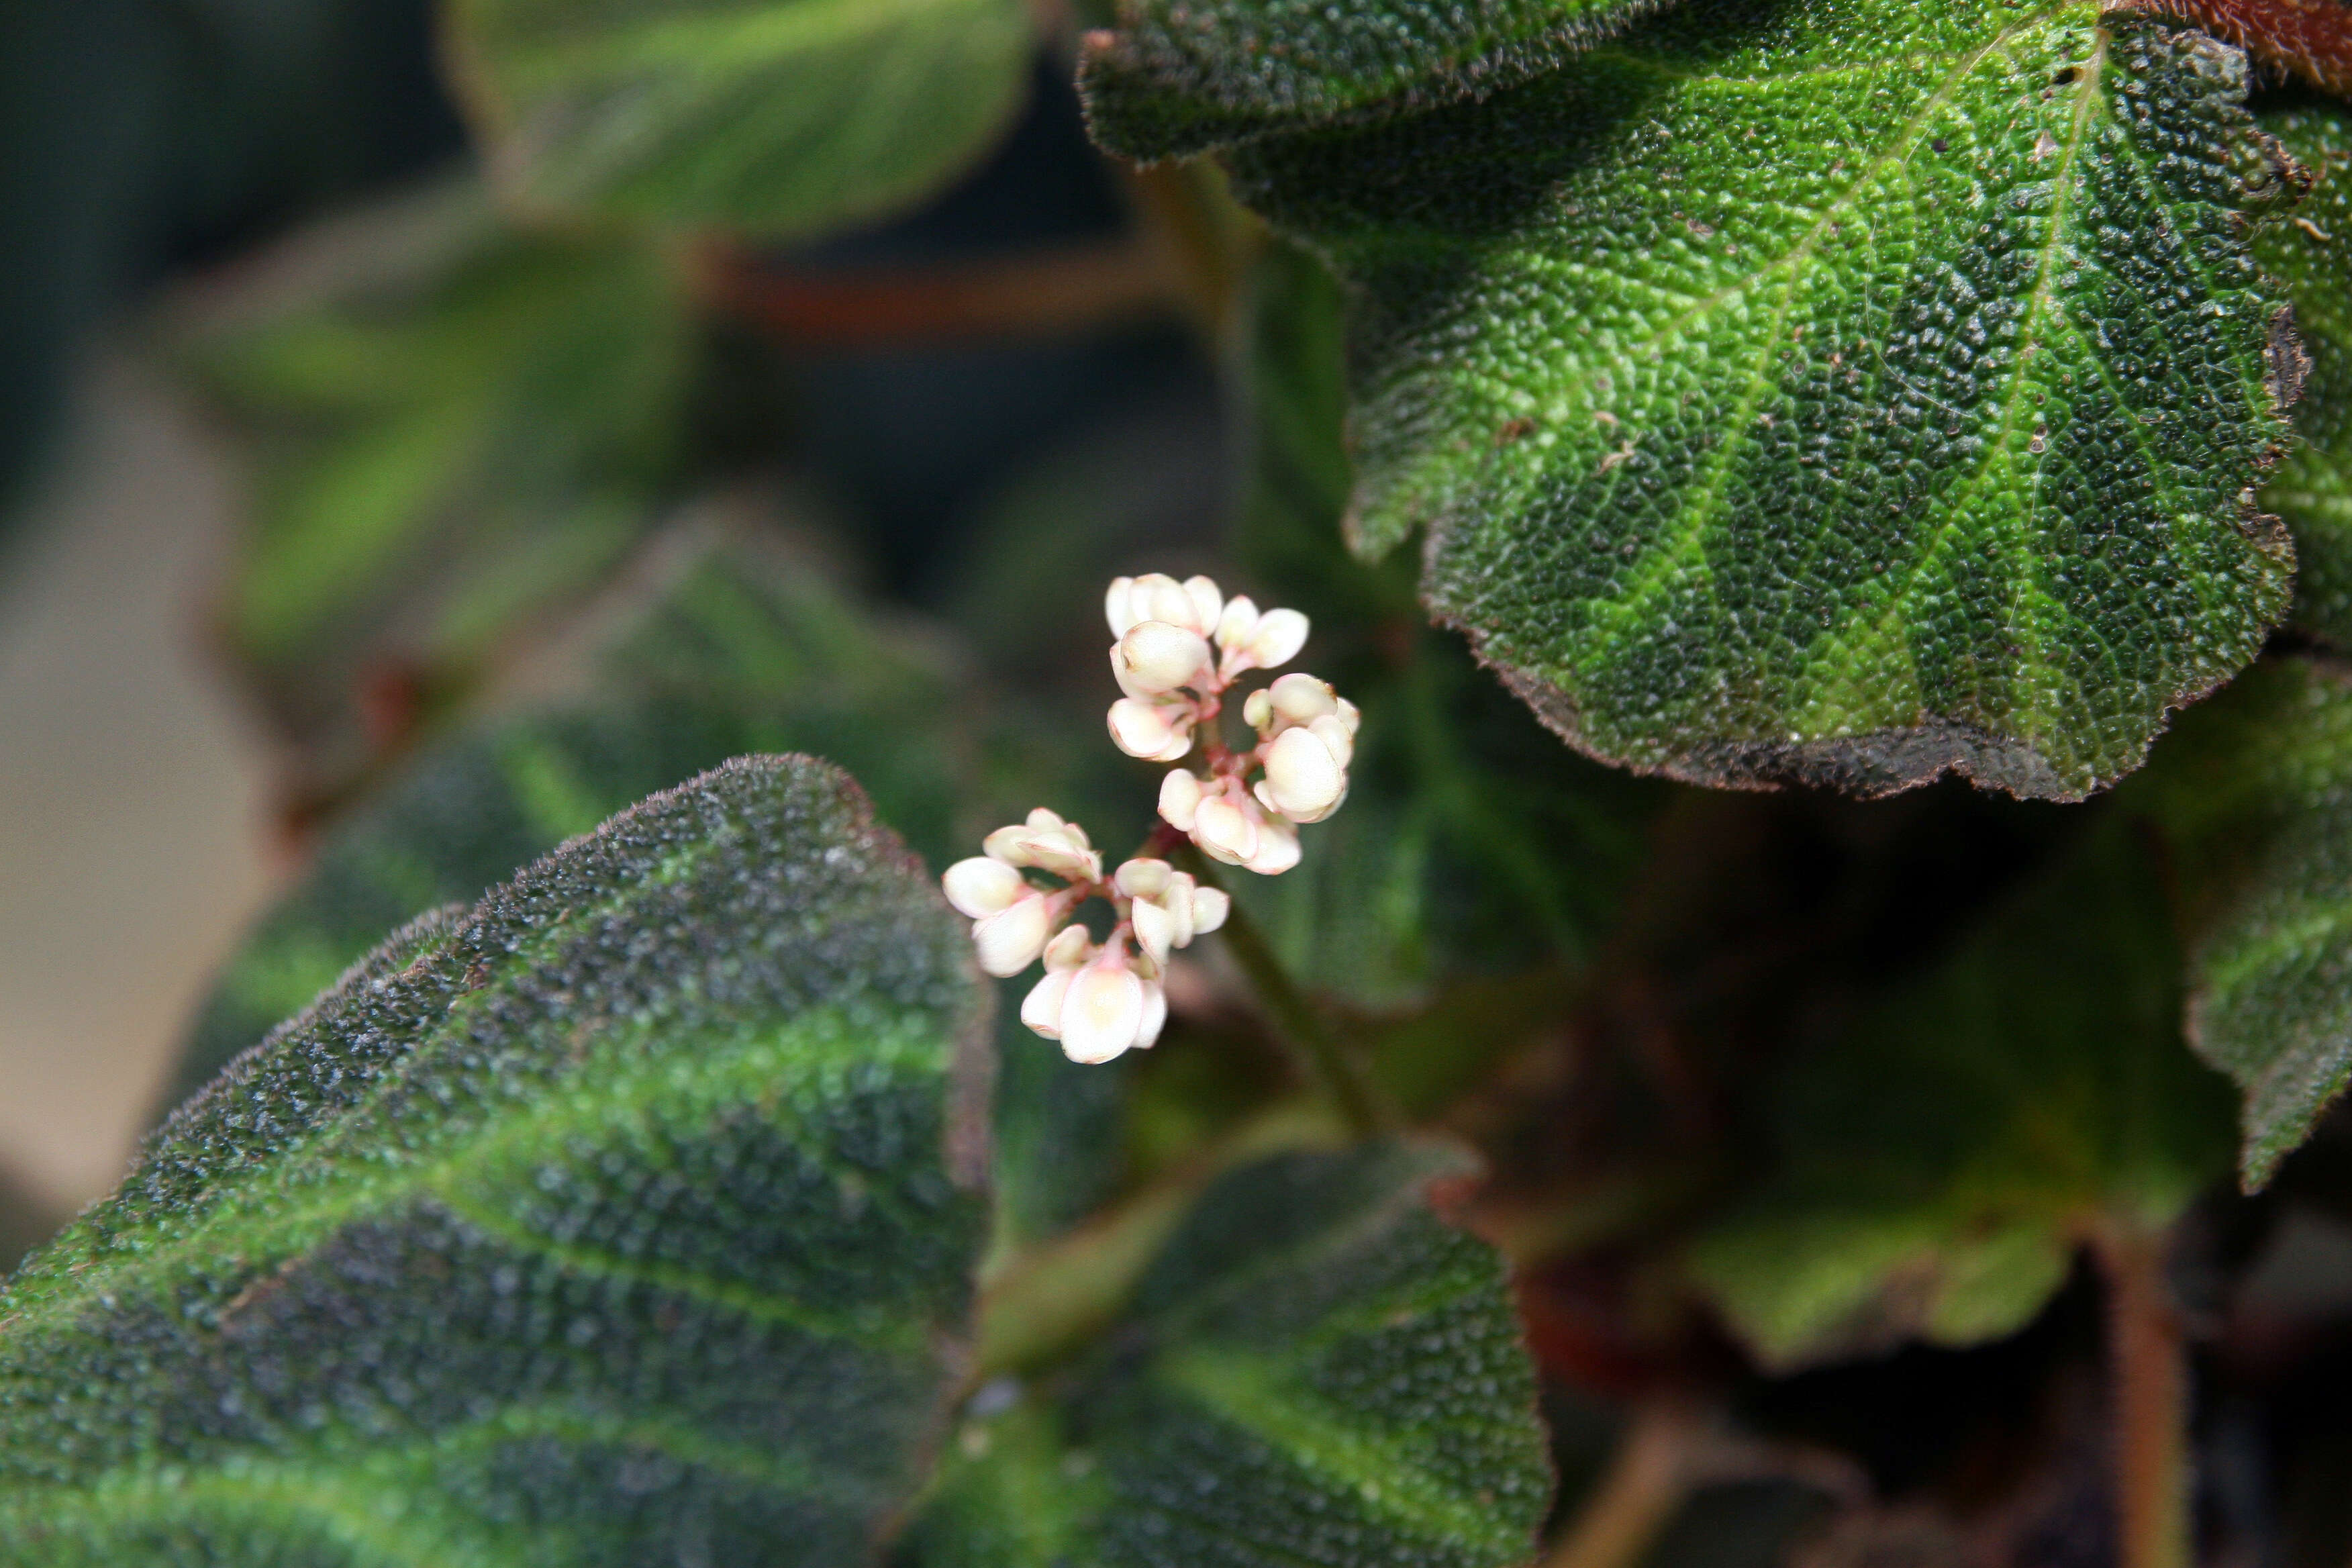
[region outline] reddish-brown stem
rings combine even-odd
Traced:
[[[2163,1236],[2130,1227],[2103,1228],[2093,1239],[2093,1250],[2105,1282],[2115,1498],[2120,1568],[2191,1568],[2191,1468],[2187,1439],[2189,1387],[2185,1333],[2166,1278]]]
[[[1692,1479],[1692,1454],[1704,1427],[1696,1412],[1680,1396],[1655,1396],[1637,1405],[1608,1468],[1551,1551],[1544,1558],[1540,1568],[1624,1568],[1640,1560],[1688,1492]]]

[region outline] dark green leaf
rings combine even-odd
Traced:
[[[280,719],[300,734],[354,721],[347,710],[356,684],[392,670],[430,688],[463,674],[524,616],[592,584],[648,527],[671,450],[693,342],[673,256],[631,242],[523,235],[502,226],[476,186],[439,188],[307,235],[257,272],[253,289],[208,314],[189,342],[186,361],[253,453],[259,507],[226,605],[228,633]]]
[[[949,1168],[952,1061],[981,1020],[967,939],[922,870],[871,818],[845,775],[803,758],[746,759],[646,804],[534,867],[467,916],[432,916],[405,931],[163,1129],[121,1188],[24,1268],[0,1299],[0,1557],[47,1564],[614,1564],[655,1560],[853,1565],[915,1483],[965,1316],[982,1216]]]
[[[2208,39],[2068,3],[1696,0],[1492,99],[1370,126],[1263,140],[1231,153],[1241,195],[1328,256],[1353,286],[1359,544],[1376,554],[1428,528],[1427,595],[1558,731],[1596,756],[1706,784],[1815,782],[1879,795],[1954,770],[2021,795],[2074,799],[2135,767],[2168,712],[2236,672],[2286,607],[2292,551],[2251,500],[2280,437],[2273,300],[2247,250],[2248,216],[2281,201],[2289,183],[2242,108],[2243,57]]]
[[[2284,285],[2310,363],[2302,396],[2294,410],[2297,442],[2263,494],[2263,504],[2283,517],[2295,539],[2298,567],[2295,620],[2341,647],[2352,647],[2352,112],[2333,104],[2305,106],[2264,115],[2262,124],[2315,179],[2314,188],[2285,222],[2267,226],[2256,239],[2256,256]]]
[[[2001,910],[1946,963],[1885,997],[1832,1047],[1799,1058],[1787,1072],[1776,1109],[1781,1169],[1768,1184],[1699,1241],[1695,1273],[1764,1359],[1783,1365],[1872,1349],[1913,1333],[1941,1343],[1969,1343],[2021,1327],[2062,1281],[2076,1244],[2099,1226],[2146,1232],[2166,1225],[2229,1163],[2227,1091],[2180,1044],[2179,963],[2161,884],[2123,822],[2105,822],[2081,850]]]
[[[932,194],[988,150],[1023,102],[1034,42],[1025,0],[457,0],[451,11],[463,81],[497,172],[529,204],[612,212],[667,227],[719,227],[778,237],[811,236],[882,215]]]
[[[1196,153],[1258,135],[1460,99],[1524,79],[1668,2],[1664,0],[1363,0],[1342,5],[1321,0],[1139,0],[1118,31],[1090,35],[1079,70],[1092,132],[1106,148],[1122,157],[1146,162]]]
[[[2295,659],[2264,663],[2187,715],[2127,798],[2157,817],[2167,834],[2189,941],[2189,1038],[2205,1058],[2235,1079],[2243,1091],[2242,1177],[2250,1189],[2266,1184],[2283,1158],[2307,1139],[2323,1110],[2352,1082],[2352,670]]]
[[[1129,1313],[1083,1364],[1025,1391],[1007,1378],[987,1384],[965,1410],[948,1464],[898,1551],[902,1568],[1014,1568],[1082,1563],[1092,1568],[1414,1564],[1422,1568],[1517,1568],[1530,1558],[1550,1487],[1533,1379],[1494,1253],[1431,1216],[1420,1189],[1458,1167],[1444,1152],[1385,1143],[1339,1155],[1289,1155],[1237,1170],[1210,1190],[1140,1282]]]
[[[866,615],[804,561],[740,543],[703,552],[647,605],[621,616],[593,673],[599,700],[478,724],[424,753],[326,833],[307,876],[264,919],[216,983],[184,1048],[164,1103],[175,1105],[327,985],[389,929],[445,903],[468,903],[530,861],[635,801],[740,754],[789,750],[824,755],[866,780],[882,817],[937,864],[953,857],[950,829],[960,776],[956,686],[921,652]]]

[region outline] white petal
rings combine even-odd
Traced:
[[[1068,971],[1079,967],[1093,956],[1095,949],[1087,929],[1082,925],[1074,923],[1065,928],[1049,942],[1043,952],[1043,961],[1048,971]]]
[[[967,917],[977,920],[1001,911],[1029,889],[1016,868],[998,858],[982,857],[964,859],[951,866],[942,877],[943,890],[951,905]]]
[[[1355,704],[1343,698],[1337,700],[1337,717],[1351,736],[1358,732],[1360,723],[1360,712]]]
[[[1197,601],[1185,585],[1162,574],[1150,574],[1138,579],[1137,590],[1130,602],[1145,619],[1155,619],[1204,635],[1214,624],[1213,619],[1202,624]]]
[[[1162,818],[1181,832],[1191,833],[1194,827],[1195,814],[1202,794],[1201,780],[1188,770],[1172,770],[1164,777],[1157,806]]]
[[[1174,872],[1169,862],[1158,858],[1136,858],[1124,862],[1116,872],[1115,882],[1119,891],[1130,898],[1158,898],[1174,879],[1183,874]]]
[[[1262,689],[1252,692],[1244,702],[1243,715],[1245,722],[1254,730],[1262,731],[1266,729],[1274,714],[1269,691]]]
[[[1070,828],[1072,826],[1057,814],[1043,806],[1033,809],[1026,816],[1026,825],[1033,829],[1055,830]]]
[[[1105,605],[1107,621],[1114,637],[1121,637],[1140,616],[1132,613],[1130,605],[1134,579],[1119,575],[1112,581],[1106,595]]]
[[[980,964],[988,974],[1003,977],[1017,974],[1037,959],[1052,932],[1047,907],[1042,896],[1031,896],[976,922],[972,931]]]
[[[1164,962],[1173,943],[1175,922],[1170,912],[1159,904],[1147,900],[1137,900],[1131,904],[1129,916],[1139,943],[1158,962]]]
[[[1354,731],[1338,716],[1327,716],[1314,721],[1306,728],[1322,741],[1343,769],[1352,762]]]
[[[1284,815],[1298,821],[1318,821],[1337,802],[1345,787],[1345,771],[1322,738],[1310,730],[1293,729],[1284,731],[1271,745],[1265,758],[1265,786],[1272,804]]]
[[[1255,634],[1260,618],[1258,609],[1247,595],[1238,595],[1225,603],[1216,626],[1215,639],[1221,648],[1230,651],[1246,645]]]
[[[1295,610],[1279,608],[1265,613],[1249,644],[1249,652],[1259,668],[1272,669],[1286,663],[1301,650],[1308,636],[1309,623],[1304,615]]]
[[[1142,982],[1126,967],[1109,967],[1098,963],[1076,973],[1065,996],[1060,1017],[1060,1037],[1066,1054],[1074,1061],[1097,1064],[1112,1059],[1134,1045],[1143,1017],[1145,1000]]]
[[[1196,618],[1187,624],[1205,636],[1219,626],[1223,609],[1223,597],[1217,584],[1205,575],[1196,575],[1186,580],[1182,585],[1192,605]]]
[[[1118,645],[1124,658],[1127,679],[1147,693],[1164,693],[1192,682],[1209,662],[1209,646],[1198,632],[1164,621],[1149,619],[1132,627]]]
[[[1305,725],[1318,718],[1333,715],[1338,712],[1338,700],[1331,685],[1306,673],[1296,672],[1280,677],[1265,689],[1272,710],[1289,724]]]
[[[1256,851],[1244,864],[1246,868],[1260,875],[1272,876],[1281,874],[1295,867],[1302,856],[1296,830],[1285,825],[1270,824],[1259,835]]]
[[[1030,864],[1024,857],[1032,831],[1024,825],[1012,825],[991,832],[982,841],[984,855],[1013,867]]]
[[[1048,1039],[1058,1039],[1060,1015],[1074,973],[1067,969],[1050,969],[1026,994],[1020,1010],[1021,1021],[1034,1032]]]
[[[1203,850],[1216,859],[1231,864],[1244,864],[1258,851],[1258,826],[1241,810],[1221,796],[1202,801],[1195,814],[1192,837]]]
[[[1230,911],[1230,895],[1221,889],[1201,886],[1193,893],[1193,911],[1195,935],[1212,933],[1223,926]]]
[[[1135,1042],[1136,1048],[1147,1048],[1155,1044],[1164,1026],[1168,1011],[1164,988],[1157,982],[1146,982],[1145,986],[1145,1007]]]
[[[1176,726],[1171,721],[1178,710],[1167,706],[1122,698],[1108,709],[1108,728],[1116,745],[1128,755],[1139,758],[1157,758],[1176,736]]]
[[[1197,889],[1193,879],[1188,873],[1177,872],[1171,875],[1166,888],[1156,901],[1168,911],[1173,921],[1172,947],[1181,948],[1188,946],[1195,932],[1194,900]]]
[[[1192,732],[1188,726],[1175,731],[1166,745],[1141,760],[1166,763],[1180,761],[1189,754],[1192,748]]]
[[[1130,666],[1124,642],[1113,645],[1109,656],[1115,680],[1126,697],[1147,703],[1156,701],[1161,694],[1139,683]]]

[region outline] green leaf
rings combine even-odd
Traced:
[[[1946,962],[1885,996],[1832,1046],[1797,1059],[1784,1074],[1775,1108],[1781,1166],[1767,1184],[1700,1238],[1693,1252],[1694,1275],[1766,1362],[1783,1366],[1872,1350],[1913,1334],[1947,1345],[1977,1342],[2021,1328],[2063,1281],[2077,1242],[2105,1227],[2143,1234],[2165,1226],[2229,1162],[2227,1092],[2180,1045],[2179,961],[2161,883],[2123,821],[2107,820],[2083,847],[1998,911]]]
[[[396,670],[428,689],[461,678],[523,616],[589,587],[648,529],[667,471],[694,342],[674,257],[626,240],[525,235],[501,225],[476,185],[445,185],[309,233],[256,270],[254,286],[209,312],[192,332],[183,359],[251,452],[258,511],[228,596],[226,629],[278,718],[299,734],[352,723],[352,691],[366,679]]]
[[[2299,568],[2294,620],[2340,647],[2352,647],[2352,111],[2335,104],[2315,103],[2265,114],[2261,123],[2315,180],[2311,193],[2284,223],[2269,226],[2256,237],[2256,257],[2285,288],[2311,364],[2301,398],[2294,408],[2297,441],[2263,494],[2263,505],[2281,515],[2294,537]]]
[[[2205,1059],[2231,1077],[2242,1089],[2241,1176],[2249,1191],[2263,1186],[2352,1079],[2352,671],[2290,658],[2264,663],[2187,715],[2126,797],[2164,826],[2189,941],[2188,1037]]]
[[[930,884],[840,772],[803,758],[738,762],[638,807],[528,870],[466,916],[428,916],[397,938],[160,1131],[120,1189],[24,1268],[0,1300],[0,1556],[41,1563],[597,1564],[663,1560],[855,1564],[915,1484],[966,1316],[982,1215],[947,1159],[955,1056],[982,1021],[966,937]]]
[[[1328,258],[1354,290],[1358,544],[1377,554],[1427,528],[1426,597],[1563,736],[1597,757],[1704,784],[1820,783],[1875,795],[1955,771],[2022,795],[2077,799],[2134,767],[2168,713],[2235,673],[2286,608],[2293,552],[2250,500],[2282,431],[2273,353],[2277,309],[2248,250],[2246,226],[2289,185],[2243,109],[2244,59],[2222,45],[2080,3],[1696,0],[1491,99],[1373,125],[1266,139],[1230,153],[1239,195]]]
[[[1431,1215],[1420,1189],[1459,1167],[1454,1155],[1387,1142],[1340,1154],[1291,1154],[1236,1170],[1207,1193],[1140,1281],[1127,1314],[1080,1364],[1025,1389],[1008,1377],[987,1384],[965,1409],[942,1472],[897,1552],[901,1568],[1014,1568],[1079,1563],[1108,1568],[1208,1563],[1255,1565],[1411,1563],[1433,1568],[1517,1568],[1530,1558],[1551,1486],[1533,1379],[1495,1254]]]
[[[777,238],[813,236],[885,215],[935,193],[989,150],[1023,104],[1034,41],[1024,0],[454,0],[451,16],[461,84],[499,177],[526,204],[610,213],[670,228],[720,227]]]
[[[1381,110],[1424,107],[1487,92],[1520,81],[1669,2],[1665,0],[1475,0],[1468,5],[1422,0],[1381,0],[1341,5],[1316,0],[1142,0],[1129,7],[1120,30],[1088,36],[1079,74],[1093,134],[1112,153],[1142,163],[1188,155],[1272,132],[1367,117]]]
[[[592,676],[599,698],[475,724],[427,750],[326,832],[302,880],[266,914],[214,986],[182,1051],[163,1103],[178,1104],[363,955],[383,931],[444,904],[470,902],[527,864],[635,801],[740,754],[791,751],[822,754],[866,780],[881,816],[937,864],[950,858],[959,782],[958,687],[919,647],[864,612],[803,560],[737,542],[702,551],[644,603],[617,613]]]

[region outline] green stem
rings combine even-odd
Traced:
[[[1353,1134],[1370,1138],[1393,1124],[1359,1064],[1339,1043],[1305,993],[1297,986],[1238,900],[1234,900],[1220,932],[1279,1036],[1284,1039],[1305,1075],[1329,1099]],[[1198,850],[1188,844],[1177,852],[1199,882],[1213,887],[1221,885]]]

